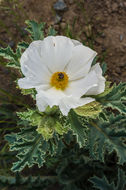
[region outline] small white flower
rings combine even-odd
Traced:
[[[41,41],[42,40],[32,42],[23,54],[20,61],[21,63],[21,68],[23,75],[24,73],[25,78],[19,79],[18,83],[21,88],[27,89],[34,88],[37,90],[36,101],[39,110],[44,112],[48,105],[51,107],[55,105],[59,106],[61,112],[65,115],[67,115],[70,109],[78,107],[96,100],[90,97],[80,98],[84,95],[96,95],[103,92],[105,88],[105,79],[102,75],[102,71],[100,67],[99,63],[91,67],[92,62],[97,53],[89,48],[83,45],[79,42],[75,40],[72,40],[68,38],[63,36],[58,36],[54,37],[50,36]]]

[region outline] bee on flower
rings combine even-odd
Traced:
[[[20,60],[22,73],[23,73],[25,77],[18,80],[19,87],[25,89],[35,88],[37,92],[36,99],[36,103],[39,110],[43,112],[48,106],[52,107],[55,105],[59,107],[63,115],[68,115],[69,110],[89,103],[96,100],[89,95],[96,95],[104,92],[105,86],[105,79],[102,75],[102,70],[98,62],[95,66],[91,66],[93,60],[97,54],[96,52],[80,43],[79,41],[68,38],[64,36],[49,36],[43,39],[45,40],[40,40],[32,42],[22,55]],[[84,94],[87,97],[83,97]]]

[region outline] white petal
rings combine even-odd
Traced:
[[[71,39],[68,38],[63,36],[59,36],[53,37],[54,36],[50,36],[46,38],[43,41],[41,49],[41,54],[43,62],[46,64],[52,73],[59,71],[63,71],[65,67],[68,63],[72,55],[72,51],[74,47],[74,44],[73,44]]]
[[[35,41],[31,43],[29,47],[28,47],[22,55],[20,60],[21,64],[21,68],[22,72],[25,76],[25,77],[29,78],[33,79],[32,78],[36,81],[40,83],[47,83],[49,81],[51,74],[46,65],[47,64],[44,64],[40,53],[41,51],[42,41],[38,40],[40,41]]]
[[[37,91],[38,92],[42,90],[42,91],[46,91],[50,89],[51,88],[53,87],[49,84],[43,84],[35,87]]]
[[[94,58],[97,54],[96,52],[89,48],[85,46],[81,45],[76,45],[78,46],[75,46],[72,53],[72,57],[69,63],[65,69],[66,72],[68,73],[70,80],[75,80],[85,76],[89,71],[93,60]]]
[[[86,95],[96,95],[101,93],[104,92],[105,88],[105,83],[106,79],[102,76],[102,70],[98,62],[97,64],[96,64],[91,68],[91,72],[94,71],[96,73],[98,81],[97,86],[90,88],[86,93]]]
[[[63,114],[63,115],[67,115],[71,108],[75,108],[86,104],[91,102],[95,100],[95,99],[89,97],[85,98],[81,98],[73,97],[72,95],[70,96],[66,96],[63,92],[59,90],[54,90],[56,89],[53,88],[49,89],[49,90],[45,92],[46,91],[39,91],[36,97],[36,103],[39,110],[40,111],[45,111],[46,107],[49,105],[51,107],[53,107],[55,105],[59,106],[60,109]]]
[[[36,103],[39,110],[39,111],[44,112],[48,106],[48,103],[47,102],[42,100],[41,96],[38,96],[37,94],[36,99]]]
[[[24,77],[26,78],[22,78],[18,80],[18,84],[20,88],[25,89],[35,88],[37,90],[41,89],[42,90],[46,90],[50,88],[50,84],[42,84],[34,79],[33,77],[31,78],[30,78]]]
[[[87,76],[82,78],[78,80],[72,81],[69,82],[68,86],[65,90],[64,93],[68,95],[72,95],[75,96],[80,97],[86,93],[90,88],[97,86],[98,82],[98,79],[96,74],[95,71],[91,71],[88,75],[87,73]]]
[[[42,111],[43,111],[43,108],[44,110],[45,105],[52,107],[55,105],[56,105],[58,106],[61,99],[65,96],[63,92],[59,90],[54,89],[56,88],[52,88],[46,91],[38,91],[38,93],[36,97],[36,99],[37,103],[36,101],[39,110]],[[44,104],[44,108],[43,105]]]
[[[62,114],[67,116],[69,111],[70,111],[71,108],[76,108],[83,105],[87,104],[95,100],[95,99],[87,97],[88,98],[79,98],[71,96],[67,96],[63,98],[62,99],[59,104],[59,107],[62,113]]]
[[[82,45],[82,43],[77,40],[71,39],[73,43],[75,46]]]
[[[25,78],[27,77],[23,78],[18,80],[18,84],[20,88],[27,89],[34,88],[37,84],[38,83],[34,82],[35,81],[29,78]]]
[[[30,44],[30,45],[23,54],[20,61],[21,63],[21,70],[25,77],[24,79],[19,80],[19,86],[22,88],[33,88],[36,86],[46,85],[50,83],[51,74],[57,71],[62,71],[65,67],[71,57],[72,53],[72,50],[74,46],[73,42],[68,38],[62,36],[58,36],[54,37],[50,36],[41,41],[35,41]]]

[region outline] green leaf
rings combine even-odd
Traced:
[[[31,126],[38,126],[40,122],[43,115],[44,114],[40,114],[37,110],[33,109],[28,109],[27,111],[23,112],[17,112],[17,116],[23,121],[28,121],[29,122]]]
[[[91,121],[89,125],[88,123],[90,129],[89,134],[88,143],[90,154],[90,155],[93,159],[100,160],[104,162],[104,152],[107,150],[110,154],[112,151],[116,151],[118,158],[118,163],[121,164],[125,163],[126,161],[126,147],[125,143],[126,135],[126,129],[125,131],[126,125],[126,117],[123,115],[118,115],[116,116],[112,114],[108,113],[108,115],[105,115],[101,113],[98,119],[96,120]],[[106,117],[106,121],[105,119]]]
[[[49,27],[48,32],[48,36],[55,36],[57,33],[53,27]]]
[[[78,144],[79,144],[80,148],[84,146],[85,145],[86,137],[85,139],[86,135],[86,126],[84,129],[84,127],[79,120],[77,115],[72,109],[69,113],[68,118],[69,116],[70,127],[73,132],[74,135],[76,136]]]
[[[43,32],[45,25],[45,23],[41,23],[39,24],[36,22],[32,20],[31,21],[27,20],[26,23],[28,26],[26,30],[31,34],[31,39],[34,40],[43,40],[44,38],[44,32]]]
[[[57,107],[52,107],[54,108],[47,108],[45,112],[43,113],[40,112],[36,110],[28,109],[28,111],[24,112],[18,112],[17,114],[20,118],[23,121],[27,121],[33,126],[37,126],[37,132],[42,135],[45,140],[47,141],[51,138],[52,138],[54,133],[56,132],[60,135],[64,135],[62,134],[67,133],[69,128],[68,127],[61,124],[58,116],[58,119],[57,116]]]
[[[37,164],[39,168],[42,166],[48,156],[52,156],[61,154],[62,151],[65,146],[66,145],[62,142],[62,138],[59,138],[59,136],[55,134],[53,134],[53,137],[48,142],[44,140],[41,134],[38,134],[37,130],[36,132],[36,127],[30,126],[27,125],[25,128],[21,128],[21,132],[5,135],[5,140],[9,141],[10,151],[16,151],[17,153],[17,155],[18,161],[13,164],[12,171],[15,172],[19,171],[19,172],[24,169],[27,164],[29,168],[30,167],[31,167],[35,164]]]
[[[99,95],[98,95],[95,97],[96,101],[100,102],[105,108],[110,107],[110,108],[118,110],[121,113],[126,114],[126,103],[125,105],[126,101],[126,83],[121,83],[118,85],[114,85],[108,93],[104,95],[105,94]]]
[[[105,89],[103,93],[102,91],[102,93],[97,95],[96,98],[97,99],[103,98],[112,91],[113,87],[114,86],[110,87],[111,83],[110,81],[106,81],[105,84]]]
[[[53,137],[54,129],[54,127],[56,124],[55,118],[51,117],[52,116],[48,116],[44,115],[46,116],[41,117],[41,119],[38,125],[37,132],[40,134],[42,134],[43,138],[48,141],[49,139]]]
[[[48,105],[45,111],[43,111],[47,114],[45,115],[51,115],[51,116],[56,114],[59,110],[57,106],[53,106],[51,109]]]
[[[126,176],[123,170],[122,169],[118,169],[118,180],[117,185],[115,190],[124,190],[124,188],[126,184]]]
[[[73,110],[78,114],[78,115],[86,117],[95,118],[96,118],[102,110],[101,104],[98,102],[94,101],[90,103],[83,106],[79,107]]]
[[[74,39],[72,31],[69,24],[66,24],[65,29],[65,36],[70,37],[68,38]]]
[[[79,188],[73,183],[71,183],[67,185],[62,189],[65,190],[83,190]]]
[[[54,126],[55,131],[60,135],[64,135],[63,134],[68,132],[69,128],[62,125],[61,124],[60,122],[56,121],[55,125]]]
[[[18,46],[21,50],[24,49],[24,50],[28,48],[29,44],[28,43],[23,41],[24,42],[20,42],[19,41]]]
[[[12,49],[11,49],[9,45],[7,48],[0,48],[0,56],[2,56],[4,58],[9,60],[10,62],[6,65],[9,67],[19,68],[18,69],[20,68],[19,58],[20,60],[21,54],[20,50],[18,47],[15,54]]]
[[[100,58],[97,56],[96,55],[92,62],[92,66],[96,64],[98,59]]]
[[[113,183],[109,183],[106,177],[104,175],[103,178],[100,178],[96,176],[90,178],[89,180],[92,184],[93,182],[94,187],[100,190],[124,190],[124,189],[126,182],[126,177],[124,171],[122,169],[118,169],[118,175],[117,186],[114,186],[116,185],[112,182]]]
[[[56,118],[52,116],[47,115],[43,115],[45,116],[42,116],[40,121],[38,125],[37,132],[38,130],[38,133],[42,134],[43,138],[48,141],[49,139],[53,137],[54,132],[56,132],[60,135],[64,135],[63,134],[68,132],[68,128],[63,127],[60,122],[58,122]]]
[[[46,144],[41,135],[37,133],[37,131],[32,127],[27,127],[20,130],[22,131],[16,134],[9,134],[5,136],[5,138],[9,143],[11,152],[12,151],[17,151],[17,157],[19,161],[13,164],[12,170],[13,172],[20,171],[27,165],[31,168],[34,164],[38,164],[39,167],[41,167],[45,161],[46,148]]]
[[[95,176],[91,178],[90,179],[89,181],[93,183],[94,187],[100,190],[115,190],[115,186],[113,182],[110,184],[109,183],[105,176],[102,178],[100,178],[96,176]]]
[[[30,190],[32,189],[37,190],[39,188],[40,190],[40,188],[44,189],[50,185],[56,182],[57,178],[57,176],[34,176],[30,175],[27,177],[25,177],[21,175],[17,172],[15,175],[11,176],[6,176],[0,175],[0,188],[3,188],[0,190],[5,190],[6,187],[8,187],[8,189],[11,189],[13,185],[13,188],[18,189],[19,185],[23,190]]]
[[[103,61],[104,62],[100,63],[102,70],[102,75],[104,76],[107,70],[107,64]],[[96,64],[99,58],[97,55],[93,60],[92,65],[92,66]]]
[[[35,89],[34,88],[30,89],[21,89],[23,88],[20,89],[22,94],[25,95],[31,95],[31,96],[35,101],[36,99],[36,95],[37,93]],[[18,85],[17,88],[19,88]]]
[[[7,48],[0,48],[0,56],[1,56],[9,60],[13,60],[13,61],[17,60],[17,56],[16,55],[13,51],[9,45]]]
[[[104,76],[107,70],[107,64],[104,62],[102,62],[101,64],[102,72],[103,77]]]

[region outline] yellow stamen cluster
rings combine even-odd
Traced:
[[[64,72],[55,72],[52,76],[50,82],[51,86],[53,86],[57,89],[63,90],[67,87],[68,83],[68,75]]]

